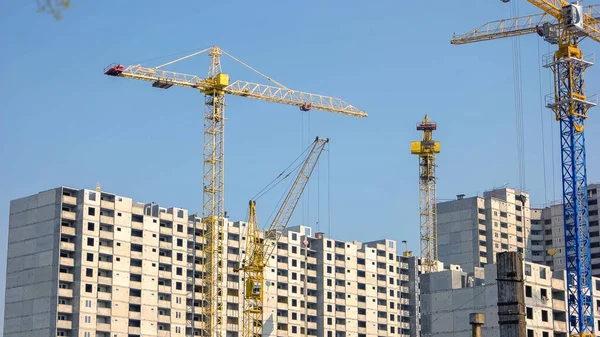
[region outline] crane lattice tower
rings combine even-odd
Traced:
[[[435,160],[436,154],[440,152],[440,143],[433,140],[432,133],[437,127],[436,123],[431,121],[426,114],[423,121],[416,126],[417,130],[422,131],[422,141],[411,142],[411,153],[419,156],[420,220],[420,247],[422,263],[422,272],[427,273],[434,271],[434,267],[435,263],[438,259],[437,234],[436,199],[436,164]]]

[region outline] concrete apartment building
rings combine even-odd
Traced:
[[[541,260],[547,265],[551,266],[555,270],[565,270],[564,233],[563,212],[563,208],[562,204],[556,204],[544,208],[540,210],[541,214],[540,223],[541,223],[544,237],[540,244],[544,244],[544,252],[546,252]],[[600,229],[599,222],[600,218],[598,213],[600,200],[600,184],[588,184],[588,206],[591,254],[592,262],[592,274],[595,276],[600,276]],[[551,255],[546,253],[553,247],[555,254]]]
[[[140,203],[106,192],[60,187],[10,202],[10,213],[4,337],[72,336],[85,337],[133,337],[146,336],[169,337],[199,336],[204,328],[200,311],[203,296],[202,237],[203,227],[196,216],[181,208],[165,208],[153,203]],[[319,233],[314,235],[309,227],[297,226],[288,229],[282,237],[266,271],[264,336],[315,336],[330,337],[409,336],[409,290],[408,259],[397,254],[396,242],[387,240],[365,243],[336,241]],[[241,276],[234,271],[245,251],[246,222],[232,222],[225,219],[227,234],[226,238],[227,276],[221,285],[226,293],[223,327],[226,337],[237,337],[241,328],[243,299]]]
[[[462,270],[459,266],[451,266],[450,270],[423,275],[421,280],[422,288],[422,336],[429,337],[462,337],[470,335],[471,329],[469,322],[469,314],[473,312],[481,312],[485,314],[485,323],[483,327],[482,335],[488,337],[499,337],[498,312],[498,290],[496,280],[497,273],[495,264],[488,264],[483,268],[477,268],[475,275],[470,275]],[[527,337],[567,337],[568,328],[566,319],[567,315],[565,271],[552,272],[550,267],[525,261],[524,266],[525,280],[524,284]],[[600,299],[600,279],[594,277],[593,284],[593,295],[595,299]],[[600,301],[596,300],[594,309],[595,321],[600,319],[598,308]],[[596,336],[600,336],[600,331],[596,331]]]
[[[550,266],[555,270],[565,270],[563,207],[561,203],[542,208],[531,208],[528,194],[508,187],[484,192],[483,196],[465,198],[460,194],[456,200],[438,203],[438,233],[439,255],[445,264],[459,264],[466,272],[472,272],[474,267],[482,267],[487,263],[494,263],[496,253],[504,251],[517,251],[523,253],[526,260]],[[600,276],[600,229],[599,220],[600,184],[588,184],[588,205],[591,249],[593,276]]]
[[[437,203],[438,241],[438,245],[440,260],[446,264],[453,264],[460,265],[465,272],[473,272],[476,267],[482,267],[486,264],[495,262],[496,253],[504,251],[517,251],[523,253],[529,261],[536,251],[543,251],[543,246],[534,246],[530,244],[531,219],[529,195],[520,191],[509,188],[503,188],[485,192],[483,197],[472,197],[466,198],[462,195],[457,196],[457,200]]]

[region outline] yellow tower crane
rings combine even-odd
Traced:
[[[588,110],[597,104],[595,99],[585,95],[584,73],[587,68],[593,65],[593,59],[589,56],[585,57],[578,45],[585,37],[600,43],[600,26],[598,5],[583,7],[577,2],[573,3],[563,0],[526,0],[544,12],[538,15],[489,22],[463,35],[454,35],[451,44],[463,44],[536,33],[547,42],[558,46],[557,52],[543,56],[543,66],[552,70],[554,74],[554,92],[546,97],[546,107],[551,109],[560,125],[562,182],[563,192],[563,214],[565,242],[564,248],[567,279],[569,336],[586,337],[594,336],[594,325],[589,227],[588,216],[586,160],[584,126]]]
[[[420,247],[422,263],[422,273],[428,273],[433,272],[435,264],[438,259],[437,234],[436,199],[436,154],[440,152],[440,143],[433,140],[432,133],[437,128],[437,124],[431,121],[426,114],[423,121],[417,125],[417,130],[422,131],[422,141],[411,142],[411,153],[419,156],[420,220]]]
[[[318,110],[358,117],[367,117],[366,113],[349,104],[341,99],[289,89],[249,66],[216,46],[213,46],[155,67],[147,67],[140,65],[125,66],[120,64],[113,64],[104,69],[105,75],[151,82],[154,88],[167,89],[173,86],[195,89],[204,94],[204,138],[203,161],[203,195],[202,222],[204,226],[204,276],[207,292],[203,306],[204,335],[208,337],[223,337],[224,301],[223,293],[225,268],[222,255],[226,247],[224,243],[224,151],[225,95],[232,95],[300,107],[300,111]],[[221,57],[224,54],[275,84],[267,85],[238,80],[230,83],[229,75],[221,71]],[[210,58],[207,78],[164,70],[161,68],[206,52]],[[190,308],[192,318],[187,320],[187,327],[193,335],[196,330],[194,316],[196,307],[193,302]],[[194,284],[192,276],[188,275],[188,282]],[[193,255],[196,249],[190,248]]]
[[[246,254],[239,270],[243,271],[245,284],[244,307],[244,314],[242,330],[242,337],[263,337],[263,305],[264,271],[270,259],[269,258],[275,249],[280,238],[287,226],[322,152],[329,140],[317,137],[313,143],[311,148],[282,204],[269,227],[264,232],[264,237],[261,236],[256,217],[255,206],[255,201],[250,201],[249,208],[248,232],[246,238]]]

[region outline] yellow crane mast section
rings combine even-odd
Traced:
[[[330,140],[316,137],[311,149],[301,167],[296,178],[286,196],[272,222],[261,237],[256,218],[255,201],[250,201],[249,218],[247,226],[248,230],[246,241],[246,255],[239,270],[243,270],[245,283],[244,319],[242,337],[263,337],[263,303],[264,271],[269,261],[269,258],[277,246],[278,242],[286,228],[294,211],[326,145]]]
[[[411,154],[419,155],[419,179],[420,201],[419,207],[420,217],[420,247],[422,263],[422,272],[426,273],[435,272],[435,263],[438,259],[437,230],[436,201],[436,168],[435,155],[440,152],[440,143],[433,140],[432,132],[437,129],[437,124],[429,119],[427,114],[424,118],[417,126],[417,130],[422,132],[422,140],[417,142],[411,142]]]

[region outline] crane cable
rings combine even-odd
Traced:
[[[309,151],[312,146],[309,146],[295,159],[278,175],[272,180],[255,195],[251,200],[257,200],[263,196],[288,177],[294,172],[302,165],[302,161],[296,165],[293,169],[288,172],[289,169],[301,158]]]
[[[540,47],[540,40],[538,37],[537,41],[538,61],[538,77],[539,87],[540,105],[541,137],[542,153],[543,169],[544,203],[548,203],[547,181],[545,145],[544,119],[544,110],[543,106],[544,104],[544,100],[542,90],[541,60]]]
[[[553,117],[555,116],[550,115],[551,121],[550,126],[551,124],[551,145],[552,181],[552,193],[553,197],[552,202],[556,202],[556,162],[555,157],[554,126],[554,122]],[[549,91],[553,90],[553,76],[551,72],[548,73],[549,78],[548,85],[548,89]],[[551,52],[551,44],[548,47],[548,52]]]
[[[525,157],[524,134],[523,106],[522,89],[522,77],[520,39],[518,36],[512,39],[513,65],[513,89],[515,97],[515,112],[516,120],[517,148],[519,183],[520,190],[525,190],[526,186],[525,171]],[[519,15],[518,1],[512,1],[511,12],[512,17],[518,17]]]

